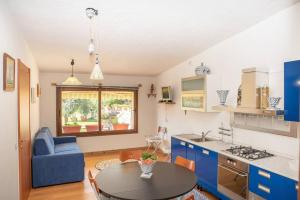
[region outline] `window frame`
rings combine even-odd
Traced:
[[[60,136],[75,136],[80,137],[101,136],[115,135],[132,134],[137,134],[138,132],[138,89],[134,88],[112,87],[83,87],[85,86],[79,87],[62,86],[60,87],[56,87],[56,123],[57,135]],[[63,91],[98,91],[98,122],[99,130],[94,132],[86,132],[70,133],[66,134],[62,133],[61,108],[61,101],[62,103],[61,95]],[[134,109],[133,107],[134,115],[134,127],[133,129],[125,130],[120,130],[102,131],[101,126],[101,91],[124,91],[133,92],[134,94]]]

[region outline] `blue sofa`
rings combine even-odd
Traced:
[[[45,127],[39,130],[34,140],[32,160],[32,183],[34,188],[39,187],[66,183],[82,181],[84,178],[84,156],[76,142],[76,137],[72,136],[57,137],[53,137],[49,129]]]

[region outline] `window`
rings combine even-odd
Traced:
[[[136,89],[126,89],[104,88],[86,88],[80,87],[76,88],[72,87],[57,87],[57,125],[58,135],[93,136],[115,134],[122,134],[137,133],[137,99],[138,97]]]

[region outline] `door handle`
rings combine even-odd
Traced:
[[[230,172],[242,177],[246,177],[249,175],[246,173],[241,173],[232,169],[222,165],[218,165],[219,168],[222,168]]]
[[[269,179],[271,178],[271,174],[261,170],[259,170],[258,173],[259,175]]]
[[[258,189],[259,189],[269,194],[271,191],[269,190],[271,189],[261,184],[258,184]]]
[[[20,140],[20,149],[24,148],[23,147],[23,140]]]
[[[208,150],[204,150],[203,148],[202,152],[203,154],[208,155],[209,155],[209,151]]]

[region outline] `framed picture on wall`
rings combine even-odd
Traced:
[[[11,56],[6,53],[4,53],[3,56],[3,90],[6,91],[14,91],[15,87],[15,59],[11,57]]]
[[[39,84],[37,84],[37,97],[40,97],[41,95],[41,88]]]

